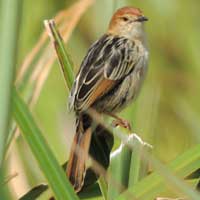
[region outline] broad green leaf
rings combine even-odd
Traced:
[[[26,141],[29,145],[37,161],[47,180],[55,195],[56,199],[60,200],[67,199],[77,200],[78,198],[74,192],[74,191],[66,177],[66,175],[58,163],[50,148],[46,142],[41,132],[37,126],[30,112],[25,104],[18,94],[16,90],[14,90],[13,97],[13,114],[16,122],[21,130],[21,133]]]

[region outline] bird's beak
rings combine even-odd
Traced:
[[[141,22],[148,21],[148,18],[144,16],[139,16],[136,20],[136,21]]]

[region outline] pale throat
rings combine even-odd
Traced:
[[[123,36],[128,38],[132,40],[139,40],[143,41],[145,37],[145,35],[144,26],[141,24],[137,24],[139,25],[135,25],[134,27],[128,27],[127,31],[123,31],[125,30],[123,29],[121,34],[123,34]]]
[[[110,30],[109,32],[115,35],[117,35],[125,37],[131,40],[140,40],[142,42],[146,40],[145,38],[146,38],[144,29],[144,25],[142,24],[137,24],[133,26],[117,27],[116,27]]]

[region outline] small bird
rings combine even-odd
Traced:
[[[88,108],[93,108],[98,112],[104,114],[109,115],[115,118],[115,125],[124,126],[122,127],[130,128],[129,123],[125,120],[124,120],[114,114],[124,108],[127,104],[135,99],[140,89],[147,70],[148,58],[148,51],[146,45],[146,40],[144,28],[144,22],[148,20],[143,14],[140,9],[132,7],[123,7],[115,12],[110,22],[107,32],[95,42],[92,44],[83,60],[73,85],[69,98],[69,108],[75,112],[76,116],[76,133],[72,145],[67,168],[67,175],[76,192],[79,192],[83,187],[86,170],[86,163],[91,145],[95,149],[92,139],[91,140],[93,134],[100,135],[103,129],[103,128],[96,124],[96,129],[92,128],[92,123],[95,123],[91,116],[87,112]]]

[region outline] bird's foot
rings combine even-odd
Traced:
[[[131,133],[131,127],[130,123],[126,120],[124,119],[118,118],[112,121],[112,126],[116,127],[119,126],[129,130]]]

